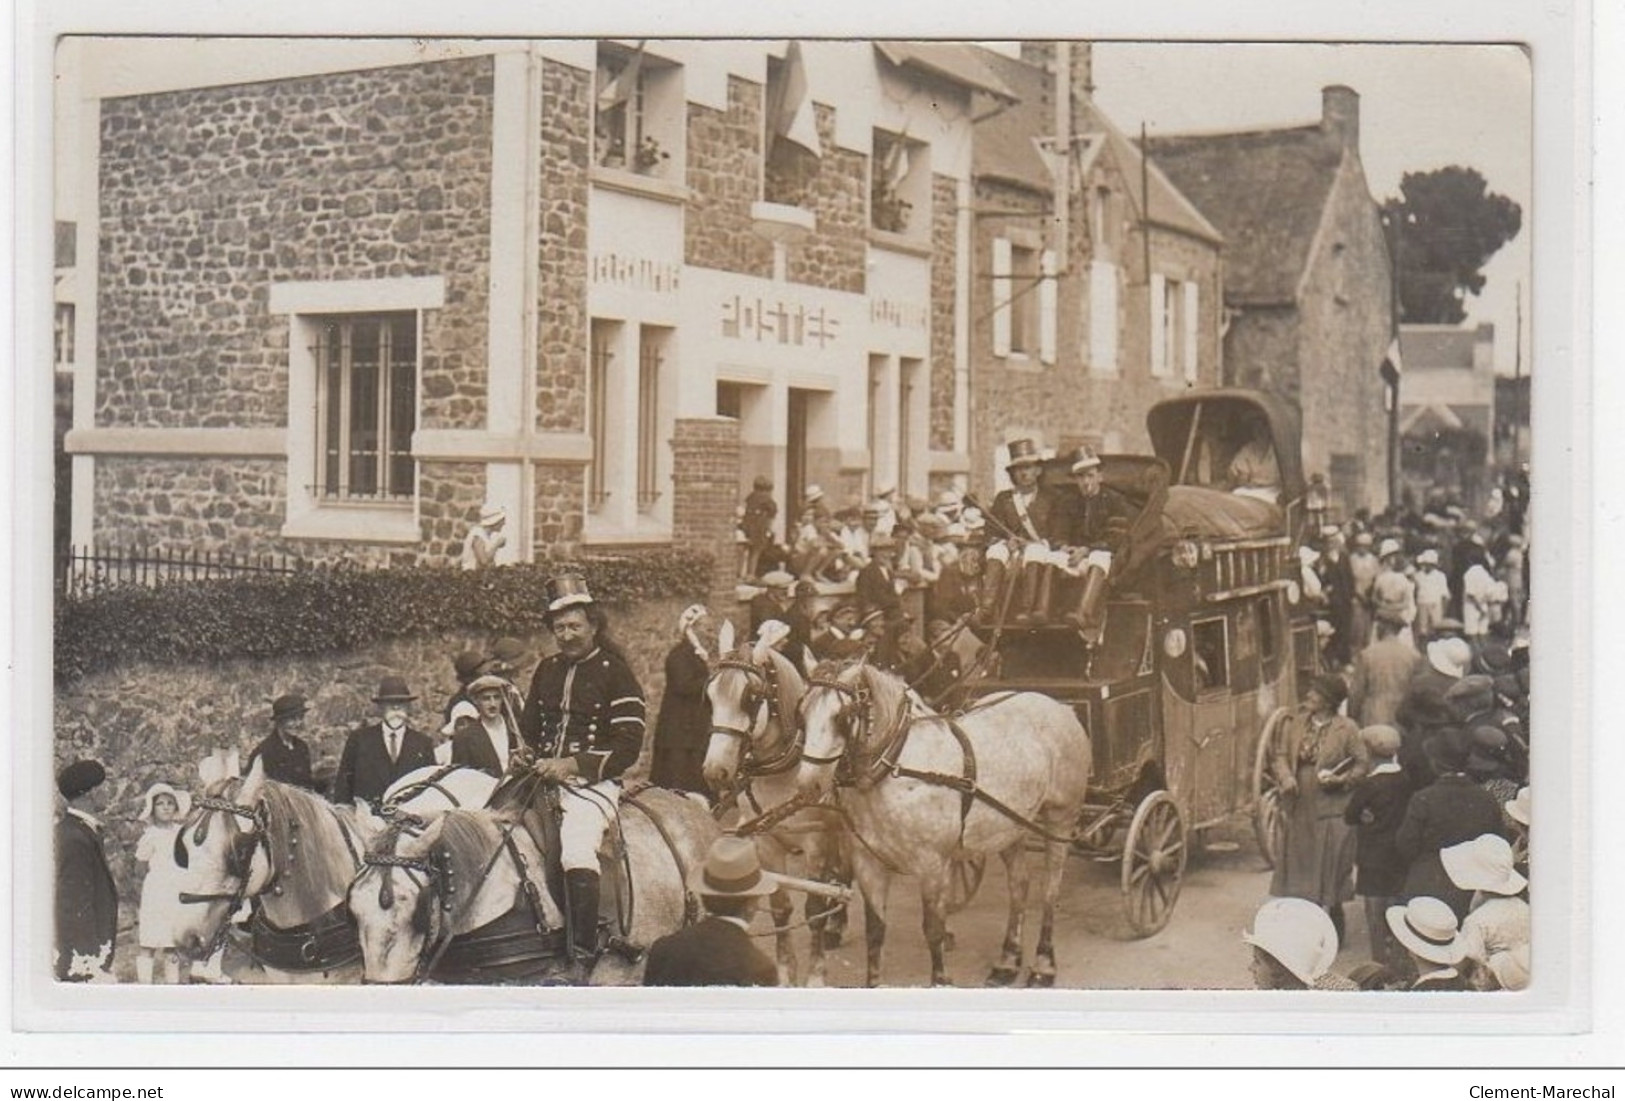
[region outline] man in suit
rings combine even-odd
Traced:
[[[265,775],[268,779],[314,791],[310,748],[298,734],[303,729],[307,706],[305,696],[289,692],[272,701],[272,732],[252,750],[247,761],[247,768],[252,768],[255,759],[262,761]]]
[[[343,806],[360,798],[376,805],[390,785],[408,772],[436,764],[433,742],[427,736],[407,724],[408,705],[418,698],[408,690],[404,678],[388,674],[382,678],[374,701],[381,709],[381,721],[360,727],[350,733],[344,746],[333,786],[332,801]]]
[[[1005,469],[1013,487],[999,492],[991,507],[990,541],[986,548],[978,622],[991,627],[998,614],[998,605],[1008,571],[1018,587],[1009,604],[1017,626],[1040,626],[1048,619],[1046,610],[1055,566],[1065,564],[1066,555],[1054,549],[1065,537],[1070,515],[1063,497],[1039,485],[1043,462],[1032,439],[1019,439],[1009,443],[1009,461]]]
[[[1122,494],[1104,484],[1100,457],[1089,447],[1080,447],[1074,455],[1071,470],[1077,492],[1072,495],[1066,533],[1062,538],[1069,549],[1067,573],[1082,578],[1066,621],[1083,632],[1090,645],[1099,644],[1104,624],[1104,599],[1114,553],[1119,550],[1135,514],[1134,508]]]
[[[78,760],[63,769],[58,776],[58,790],[64,802],[55,827],[56,880],[54,897],[56,941],[54,972],[58,982],[110,981],[119,899],[104,851],[101,822],[93,812],[100,808],[95,795],[107,776],[102,765],[94,760]]]
[[[875,535],[870,545],[871,560],[857,575],[855,594],[864,618],[879,613],[877,624],[877,662],[885,668],[894,669],[899,665],[898,645],[899,637],[905,625],[895,569],[896,545],[892,535]]]
[[[643,980],[645,986],[691,987],[702,986],[778,986],[778,974],[774,962],[752,943],[748,924],[764,898],[777,888],[777,878],[761,869],[753,842],[743,838],[724,836],[713,843],[703,867],[690,874],[689,888],[699,896],[708,915],[701,921],[657,940],[650,949]]]
[[[511,755],[518,746],[519,732],[517,717],[509,702],[508,693],[512,686],[503,677],[487,674],[477,678],[468,685],[468,693],[478,713],[477,717],[458,720],[452,739],[450,763],[481,770],[498,779],[505,775]]]

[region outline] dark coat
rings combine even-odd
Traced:
[[[774,962],[753,944],[750,935],[736,924],[712,915],[696,924],[657,940],[650,950],[643,980],[643,986],[697,987],[702,986],[777,986],[779,977]]]
[[[1445,871],[1439,855],[1441,850],[1487,833],[1502,834],[1502,811],[1496,799],[1463,773],[1451,773],[1439,777],[1430,786],[1412,795],[1394,840],[1398,853],[1410,863],[1400,896],[1404,900],[1425,896],[1437,897],[1451,906],[1459,920],[1466,917],[1472,894],[1455,886]]]
[[[895,583],[896,575],[895,569],[886,569],[877,562],[872,562],[859,571],[855,585],[855,595],[864,614],[877,610],[882,611],[888,624],[901,617],[902,611],[901,598],[896,589]]]
[[[460,720],[452,738],[451,764],[478,769],[500,780],[504,775],[501,761],[482,723],[477,719]],[[519,746],[518,730],[511,718],[508,723],[508,745],[510,756]]]
[[[709,675],[708,663],[687,641],[681,641],[668,653],[665,664],[665,687],[654,732],[650,782],[658,786],[704,794],[710,793],[701,772],[710,734],[711,708],[705,690]]]
[[[1356,830],[1356,893],[1363,896],[1394,897],[1402,891],[1410,861],[1399,853],[1395,840],[1412,794],[1410,781],[1400,771],[1368,775],[1356,785],[1344,810],[1344,821]]]
[[[630,667],[618,650],[599,646],[575,663],[560,652],[543,660],[533,676],[520,725],[525,740],[541,757],[575,759],[580,775],[589,782],[618,778],[639,758],[645,734],[645,695]]]
[[[1427,739],[1460,722],[1455,710],[1445,697],[1449,689],[1458,683],[1458,679],[1438,671],[1424,661],[1413,675],[1395,715],[1395,724],[1401,732],[1402,740],[1399,762],[1419,789],[1431,782],[1435,774],[1423,748]]]
[[[942,620],[951,624],[957,621],[964,615],[974,612],[977,606],[980,589],[980,577],[966,574],[956,565],[944,569],[940,577],[927,591],[926,614],[928,620]]]
[[[251,768],[256,759],[262,760],[266,778],[308,790],[314,790],[310,749],[303,740],[292,735],[286,740],[274,731],[251,750],[245,770]]]
[[[1055,543],[1065,542],[1071,526],[1071,510],[1068,506],[1067,499],[1055,490],[1040,486],[1028,507],[1028,515],[1039,539]],[[991,516],[998,524],[987,524],[987,539],[995,541],[1005,538],[1010,534],[1024,541],[1031,541],[1029,533],[1015,507],[1013,490],[1007,489],[997,495],[990,510]]]
[[[65,813],[57,819],[55,830],[56,861],[55,904],[55,977],[60,981],[86,981],[93,977],[82,962],[75,969],[74,960],[96,959],[95,970],[110,971],[117,926],[118,902],[116,886],[107,863],[101,835],[95,828],[75,815]]]
[[[749,604],[750,634],[753,638],[762,623],[771,620],[785,621],[790,612],[772,593],[765,591],[754,596]]]
[[[771,525],[777,514],[778,507],[770,492],[765,490],[753,490],[746,498],[744,504],[745,513],[739,526],[749,545],[756,548],[766,545],[771,535]]]
[[[387,750],[382,723],[378,722],[360,727],[350,733],[346,741],[334,779],[332,801],[343,806],[359,798],[377,805],[389,786],[402,776],[416,769],[435,765],[434,746],[429,737],[408,725],[404,732],[398,757],[392,761]]]
[[[1102,486],[1098,494],[1086,497],[1081,491],[1069,495],[1070,514],[1067,521],[1067,533],[1060,541],[1069,546],[1095,549],[1108,548],[1123,539],[1123,534],[1118,534],[1114,541],[1110,522],[1115,518],[1131,524],[1135,511],[1124,496],[1110,487]]]

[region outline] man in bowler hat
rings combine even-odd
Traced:
[[[777,888],[777,878],[761,869],[754,843],[744,838],[725,836],[714,842],[703,866],[690,875],[689,889],[699,896],[708,915],[701,921],[657,940],[651,947],[642,985],[647,986],[692,987],[699,986],[777,986],[778,976],[775,963],[751,942],[749,923],[764,897]]]
[[[56,942],[54,972],[58,981],[81,982],[110,979],[117,923],[118,895],[103,847],[102,824],[93,812],[99,809],[96,793],[107,777],[103,766],[95,760],[77,760],[58,773],[58,789],[63,802],[55,827],[56,878],[54,899]]]
[[[361,726],[350,733],[346,741],[334,781],[332,801],[343,806],[361,798],[376,805],[392,783],[407,773],[436,763],[433,743],[428,736],[409,726],[407,722],[408,705],[418,698],[408,690],[404,677],[385,675],[373,700],[381,708],[381,721]]]
[[[261,760],[267,779],[314,791],[310,748],[298,735],[303,728],[307,707],[306,697],[297,693],[289,693],[272,700],[271,733],[251,750],[246,767],[251,769],[256,759]]]

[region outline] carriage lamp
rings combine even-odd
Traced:
[[[1171,552],[1171,561],[1175,567],[1186,570],[1192,570],[1196,568],[1200,559],[1200,548],[1194,540],[1185,539],[1176,543]]]
[[[1176,627],[1169,630],[1164,637],[1164,651],[1169,658],[1176,659],[1183,655],[1187,647],[1187,636],[1183,629]]]

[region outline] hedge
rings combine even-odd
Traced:
[[[543,626],[545,579],[569,568],[581,572],[604,604],[621,607],[649,599],[705,595],[711,580],[712,560],[704,554],[662,550],[633,555],[507,566],[481,571],[420,567],[378,570],[318,569],[293,574],[168,583],[155,587],[119,587],[81,598],[59,597],[55,611],[54,672],[59,683],[134,661],[167,664],[340,651],[374,640],[458,629],[517,634],[534,632]]]

